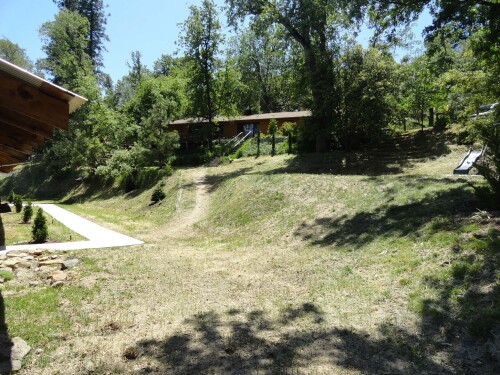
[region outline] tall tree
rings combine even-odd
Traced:
[[[47,57],[38,62],[39,66],[48,72],[52,81],[86,97],[89,101],[70,117],[68,131],[55,132],[54,139],[44,144],[42,156],[49,171],[55,174],[78,170],[84,170],[91,173],[104,161],[114,135],[116,127],[115,114],[106,107],[103,103],[90,58],[85,51],[89,26],[88,20],[76,12],[63,9],[55,16],[55,20],[42,25],[40,31],[44,42],[43,49],[46,53]]]
[[[489,58],[493,59],[498,58],[498,51],[500,47],[500,2],[496,0],[419,0],[405,1],[383,0],[371,0],[367,10],[373,25],[378,29],[380,33],[385,32],[393,36],[398,26],[409,23],[417,18],[425,8],[429,8],[433,18],[433,22],[426,30],[427,39],[432,39],[441,34],[446,29],[449,37],[451,33],[458,34],[463,39],[467,38],[477,31],[482,31],[482,43],[477,43],[478,52],[484,53]]]
[[[55,20],[43,24],[40,29],[40,33],[44,42],[42,49],[46,53],[47,57],[38,62],[39,66],[51,75],[54,83],[73,89],[78,86],[78,78],[92,74],[92,66],[90,57],[86,52],[88,29],[89,31],[89,24],[87,20],[76,12],[66,10],[62,10],[55,16]]]
[[[218,20],[218,10],[213,0],[203,0],[200,6],[190,6],[190,14],[183,26],[183,33],[180,38],[180,43],[184,48],[186,56],[192,64],[192,72],[189,85],[190,89],[190,94],[192,115],[208,120],[208,130],[206,135],[208,142],[209,148],[212,148],[212,139],[215,132],[214,119],[218,110],[218,104],[215,76],[219,66],[219,61],[218,56],[220,45],[223,40],[221,32],[221,26]]]
[[[102,53],[106,50],[104,43],[109,40],[106,30],[107,16],[110,16],[105,11],[106,6],[104,4],[103,0],[53,0],[56,5],[61,9],[65,9],[77,12],[88,20],[89,24],[89,28],[87,34],[87,44],[85,51],[90,57],[95,71],[100,73],[100,70],[103,66],[103,60]]]
[[[245,29],[234,38],[231,44],[230,52],[236,63],[245,89],[239,95],[243,103],[243,108],[248,107],[257,112],[276,112],[284,110],[294,110],[301,106],[297,99],[293,85],[300,77],[293,64],[295,43],[291,43],[283,37],[283,28],[277,24],[269,28],[263,28],[249,27]],[[299,97],[307,97],[302,89]]]
[[[335,37],[347,18],[347,9],[357,9],[358,1],[308,0],[261,0],[257,1],[245,0],[226,0],[229,9],[228,14],[230,23],[234,25],[248,16],[253,16],[252,22],[277,23],[285,28],[289,37],[301,45],[303,52],[308,81],[312,94],[312,111],[315,133],[316,151],[326,151],[332,142],[338,144],[341,137],[339,136],[342,131],[340,121],[339,98],[334,89],[336,81],[332,61],[332,54],[336,42]],[[352,20],[359,19],[363,15],[357,11],[349,14]]]
[[[361,143],[367,143],[377,139],[377,135],[381,134],[381,129],[388,126],[392,110],[390,100],[390,94],[394,89],[396,64],[392,58],[373,48],[363,49],[358,43],[344,49],[339,64],[339,82],[341,86],[341,116],[344,139],[341,141],[345,148],[356,148]]]
[[[136,88],[144,77],[149,74],[146,66],[142,62],[142,55],[140,51],[133,51],[131,54],[131,62],[127,64],[130,70],[129,75],[128,75],[133,88]]]
[[[7,39],[0,39],[0,58],[8,61],[11,63],[30,71],[34,68],[33,64],[27,55],[25,49],[21,48],[18,44],[14,43]]]

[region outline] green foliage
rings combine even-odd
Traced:
[[[151,201],[154,203],[156,203],[165,199],[166,195],[164,191],[164,183],[162,183],[154,190],[152,195],[151,197]]]
[[[105,26],[107,22],[106,17],[105,8],[103,0],[53,0],[59,8],[77,12],[83,17],[87,19],[89,23],[89,28],[86,36],[87,42],[85,49],[85,51],[92,61],[93,66],[98,70],[103,66],[102,57],[102,52],[107,50],[104,46],[104,42],[110,40],[105,31]]]
[[[485,121],[477,121],[476,128],[482,141],[487,145],[487,150],[483,160],[476,164],[475,165],[481,175],[486,179],[493,191],[496,197],[496,202],[499,207],[500,205],[500,125],[493,126]],[[497,105],[497,118],[499,117],[500,111]]]
[[[43,208],[38,208],[34,221],[32,228],[32,238],[35,243],[42,243],[46,241],[48,237],[48,230],[46,220],[47,220],[43,212]]]
[[[23,207],[23,203],[22,196],[17,194],[14,196],[13,203],[15,207],[16,213],[20,213]]]
[[[299,132],[299,125],[295,122],[284,122],[281,128],[281,133],[286,136],[290,136],[294,138],[296,138],[298,136]]]
[[[13,190],[11,190],[8,196],[7,201],[10,203],[14,203],[14,198],[16,194],[15,193]]]
[[[244,142],[243,144],[236,152],[232,157],[235,159],[241,157],[256,156],[273,155],[272,139],[271,136],[261,138],[260,147],[258,145],[258,141],[256,138],[252,138]],[[288,153],[288,142],[278,138],[276,141],[275,146],[274,155],[280,155]]]
[[[340,62],[340,77],[339,82],[341,86],[340,90],[342,99],[341,108],[342,129],[339,135],[339,143],[346,148],[354,148],[360,145],[380,138],[382,129],[388,126],[392,113],[392,104],[389,97],[394,91],[394,85],[396,65],[393,59],[372,48],[365,50],[359,44],[353,47],[345,49]]]
[[[96,175],[101,177],[106,180],[114,179],[120,176],[126,178],[138,170],[140,166],[144,164],[146,150],[142,147],[136,144],[130,150],[121,149],[117,150],[112,153],[111,157],[107,159],[105,164],[100,166],[96,170]]]
[[[218,20],[218,10],[213,0],[203,0],[200,6],[190,6],[190,14],[187,20],[183,24],[183,32],[180,38],[180,45],[184,47],[186,57],[190,60],[191,68],[189,83],[190,113],[195,117],[208,120],[208,127],[207,140],[209,148],[212,149],[212,143],[214,127],[213,119],[217,113],[220,106],[219,95],[216,83],[216,74],[219,69],[220,63],[217,57],[223,38],[221,31],[221,26]]]
[[[55,17],[54,21],[44,23],[40,28],[40,33],[44,42],[42,49],[46,53],[47,57],[39,61],[40,67],[48,72],[53,78],[54,83],[61,85],[73,90],[78,86],[77,81],[82,77],[92,74],[92,63],[90,57],[86,52],[88,39],[87,38],[90,26],[89,21],[77,12],[66,10],[61,10]]]
[[[0,58],[1,58],[29,71],[32,71],[34,67],[32,63],[26,53],[25,49],[21,48],[18,44],[14,43],[9,40],[4,38],[5,39],[0,39]]]
[[[26,205],[24,206],[23,211],[23,221],[24,223],[28,223],[31,219],[33,215],[33,206],[31,200],[28,200]]]
[[[304,82],[305,78],[301,68],[303,58],[296,43],[291,43],[286,36],[282,26],[276,24],[262,27],[256,25],[246,27],[231,40],[229,58],[234,59],[235,68],[239,74],[239,84],[232,90],[237,94],[234,98],[238,109],[241,114],[248,108],[257,113],[277,112],[285,110],[291,111],[300,108],[309,107],[310,96],[308,92],[304,92]]]
[[[76,92],[87,98],[89,102],[71,116],[68,130],[63,132],[55,132],[53,140],[46,143],[41,149],[42,158],[50,174],[60,176],[71,171],[78,170],[93,174],[97,166],[103,163],[110,150],[116,143],[117,116],[103,104],[100,91],[94,71],[91,58],[86,51],[88,47],[89,21],[78,12],[63,9],[56,16],[54,21],[43,24],[39,30],[44,40],[43,48],[48,56],[39,62],[40,67],[48,72],[53,78],[54,82]]]
[[[263,28],[271,24],[281,25],[286,32],[283,37],[294,41],[302,47],[303,55],[303,69],[306,79],[307,87],[311,92],[311,107],[314,127],[315,149],[320,152],[328,150],[333,140],[336,146],[341,146],[343,128],[339,120],[340,108],[338,77],[336,77],[332,57],[338,53],[340,42],[340,31],[344,23],[348,21],[355,22],[365,16],[359,10],[363,2],[355,2],[352,7],[348,2],[334,3],[327,1],[310,0],[302,1],[273,1],[227,0],[229,23],[234,25],[239,21],[243,21],[249,16],[253,16],[251,25],[258,28]]]
[[[420,56],[407,63],[401,64],[399,74],[399,96],[397,99],[399,103],[399,110],[402,112],[401,117],[409,117],[416,120],[423,127],[427,112],[433,102],[433,95],[435,88],[433,83],[434,79],[430,71],[429,61],[424,56]]]

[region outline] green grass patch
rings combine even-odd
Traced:
[[[6,245],[26,244],[32,242],[32,221],[26,224],[22,222],[22,213],[17,213],[11,212],[11,213],[2,213],[2,219],[5,231]],[[47,224],[49,236],[48,237],[48,242],[67,242],[84,240],[84,237],[71,230],[56,220],[52,219],[48,214],[44,213],[47,218]]]
[[[88,316],[79,308],[84,304],[92,300],[93,293],[91,289],[78,286],[68,286],[60,289],[56,288],[47,288],[17,295],[10,295],[4,296],[5,308],[5,317],[10,336],[19,336],[35,347],[46,347],[53,350],[57,344],[57,340],[65,339],[71,330],[71,326],[76,320],[81,323],[88,322]],[[63,308],[62,301],[66,301]]]
[[[14,279],[15,277],[13,273],[8,271],[2,271],[4,270],[0,271],[0,277],[4,279],[4,281],[9,281]]]

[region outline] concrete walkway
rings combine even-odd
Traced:
[[[40,207],[49,215],[73,231],[88,239],[87,241],[82,241],[59,243],[29,244],[23,245],[16,245],[0,247],[0,252],[4,251],[21,250],[45,249],[60,250],[73,250],[117,247],[137,245],[143,244],[143,242],[105,228],[68,211],[53,204],[34,204]]]

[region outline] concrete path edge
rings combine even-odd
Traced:
[[[46,213],[73,231],[88,239],[87,241],[81,241],[58,243],[28,244],[22,245],[12,245],[0,247],[0,253],[18,250],[27,251],[37,249],[58,250],[62,251],[105,248],[140,245],[144,242],[105,228],[53,204],[35,204],[35,206],[41,207]]]

